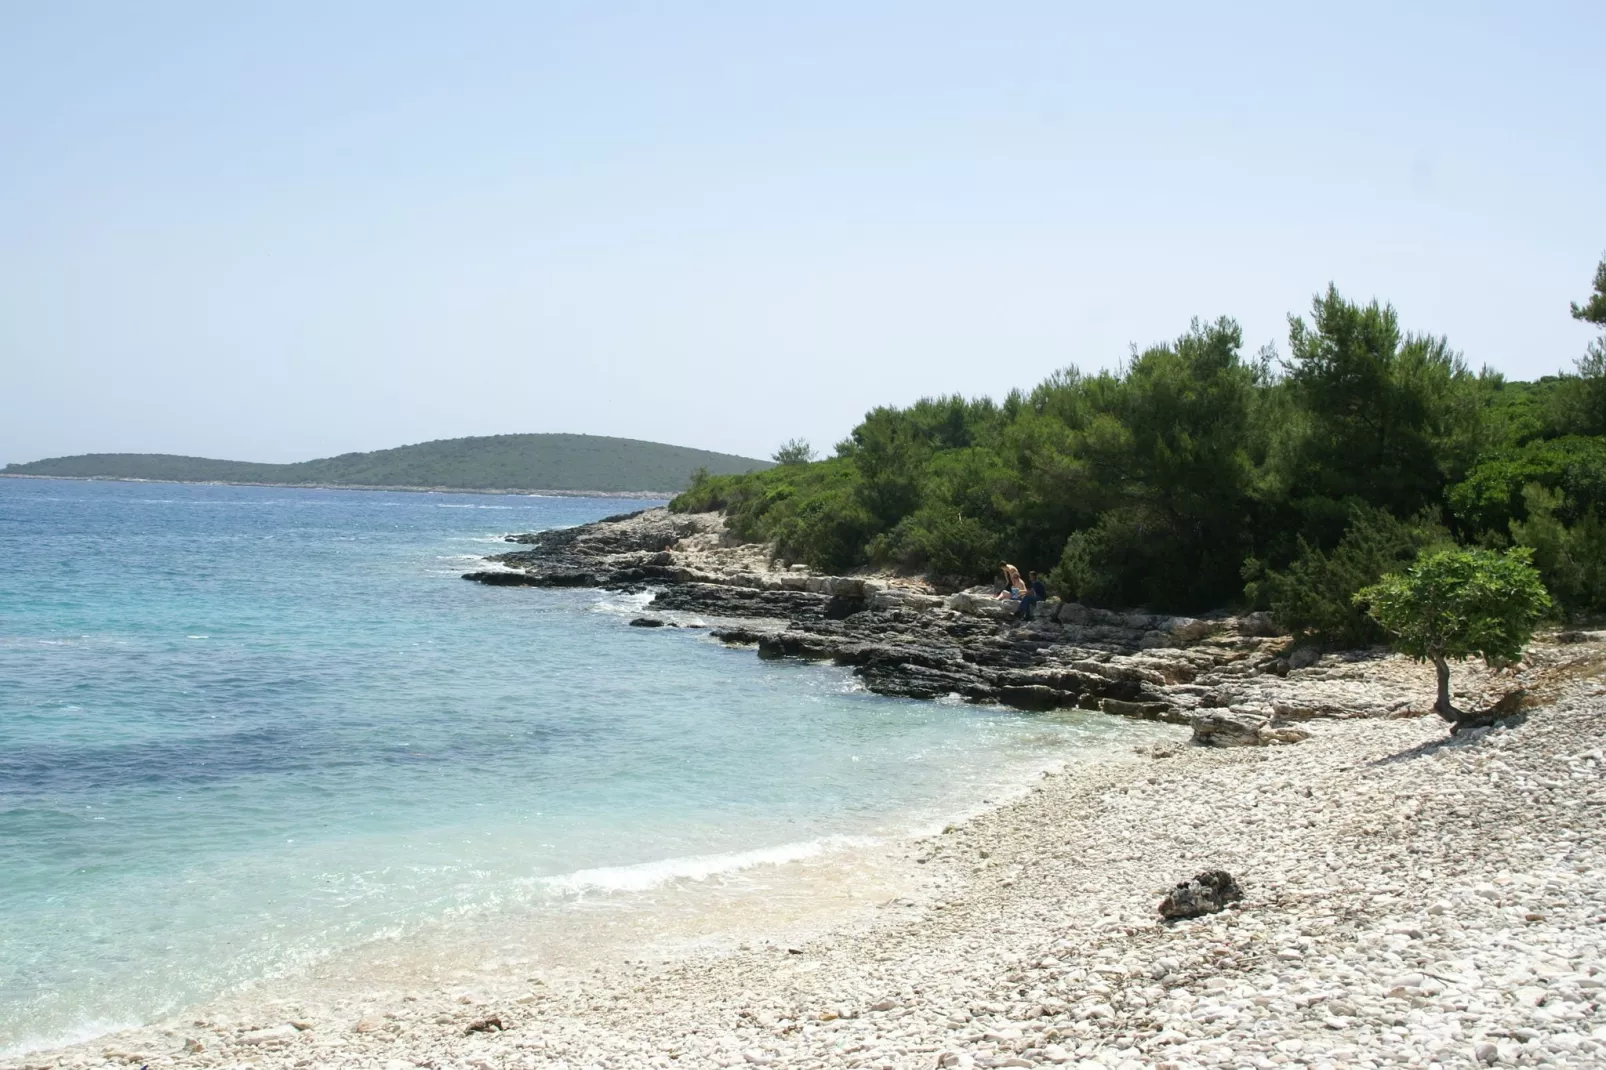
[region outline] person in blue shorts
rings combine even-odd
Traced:
[[[1027,591],[1020,599],[1020,603],[1016,613],[1016,619],[1029,619],[1032,606],[1047,599],[1046,585],[1035,571],[1029,572],[1030,580]]]

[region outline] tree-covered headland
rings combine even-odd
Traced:
[[[1356,592],[1435,549],[1528,547],[1561,616],[1606,612],[1606,264],[1603,260],[1591,297],[1573,315],[1601,331],[1571,371],[1524,383],[1470,368],[1445,338],[1406,331],[1391,305],[1352,303],[1332,287],[1315,298],[1307,316],[1290,316],[1287,350],[1245,354],[1241,330],[1232,319],[1196,322],[1180,338],[1135,353],[1118,371],[1085,374],[1072,367],[1002,400],[941,397],[872,411],[828,459],[814,461],[794,442],[773,469],[733,477],[700,475],[672,509],[723,509],[737,535],[774,542],[779,557],[834,571],[872,564],[920,572],[950,586],[984,581],[1006,560],[1048,573],[1056,594],[1093,605],[1193,612],[1228,606],[1271,609],[1295,632],[1339,644],[1381,639],[1377,624],[1355,601]]]
[[[693,472],[738,473],[767,467],[768,462],[667,444],[595,435],[540,433],[457,438],[286,464],[272,464],[157,454],[88,454],[7,465],[0,474],[56,477],[290,485],[409,487],[482,490],[630,493],[667,492],[686,486]]]

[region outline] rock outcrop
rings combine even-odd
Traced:
[[[1215,746],[1295,742],[1307,733],[1295,723],[1318,717],[1401,716],[1425,712],[1399,696],[1418,692],[1376,675],[1376,656],[1323,657],[1315,650],[1291,651],[1264,614],[1194,618],[1136,612],[1113,612],[1052,599],[1036,606],[1028,619],[1015,619],[1016,606],[983,588],[944,593],[919,580],[885,575],[831,576],[774,564],[766,547],[733,540],[718,514],[681,515],[656,508],[572,528],[509,537],[522,548],[488,559],[497,566],[464,577],[492,585],[601,588],[655,592],[647,612],[667,623],[706,624],[726,643],[755,646],[760,657],[825,661],[851,667],[870,691],[891,696],[926,699],[955,695],[972,702],[995,702],[1030,710],[1075,708],[1194,726],[1196,741]]]
[[[1190,720],[1194,743],[1207,746],[1259,746],[1300,742],[1310,737],[1308,730],[1292,725],[1280,723],[1275,716],[1248,709],[1235,707],[1222,710],[1208,710],[1194,715]]]

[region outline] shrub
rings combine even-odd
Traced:
[[[817,570],[832,572],[844,571],[864,563],[866,559],[865,546],[875,531],[875,519],[858,501],[850,485],[843,483],[790,499],[782,507],[772,510],[766,531],[774,539],[776,556],[784,560],[802,562]]]
[[[1066,597],[1089,604],[1109,607],[1142,605],[1189,611],[1214,608],[1234,592],[1220,581],[1224,575],[1230,584],[1241,551],[1234,541],[1220,539],[1198,524],[1182,523],[1160,510],[1136,506],[1106,511],[1093,526],[1074,533],[1067,539],[1059,563],[1050,574],[1049,582]]]
[[[1299,554],[1285,571],[1268,571],[1245,586],[1248,598],[1269,604],[1278,623],[1300,639],[1309,639],[1330,646],[1351,647],[1380,643],[1385,637],[1374,620],[1354,601],[1357,591],[1410,564],[1427,547],[1450,544],[1450,535],[1425,512],[1409,522],[1400,521],[1384,510],[1356,503],[1351,506],[1349,527],[1331,554],[1298,539]],[[1246,570],[1252,578],[1256,570],[1252,564]]]
[[[1571,523],[1595,506],[1606,507],[1606,440],[1572,435],[1564,437],[1530,442],[1519,448],[1491,451],[1470,470],[1464,480],[1447,489],[1447,502],[1461,529],[1468,534],[1505,533],[1512,522],[1527,518],[1525,488],[1534,483],[1558,495],[1553,510],[1563,522]]]
[[[982,447],[960,447],[937,454],[926,463],[919,488],[920,506],[869,545],[871,559],[907,569],[922,569],[930,575],[962,584],[984,580],[996,570],[1010,530],[1014,503],[1022,496],[1019,474],[997,451]]]
[[[1531,484],[1523,490],[1527,521],[1511,521],[1510,529],[1513,540],[1517,545],[1529,548],[1543,581],[1565,616],[1572,618],[1585,614],[1606,611],[1606,523],[1602,522],[1599,509],[1591,508],[1573,525],[1564,524],[1558,515],[1563,503],[1562,496],[1537,484]]]
[[[772,456],[772,460],[778,465],[795,465],[806,464],[816,459],[816,453],[810,444],[805,440],[798,438],[793,438],[784,443]]]
[[[965,515],[955,507],[938,504],[923,508],[904,520],[892,531],[873,541],[870,546],[871,559],[911,569],[920,568],[930,576],[958,586],[981,581],[996,571],[1003,552],[1001,530],[979,518]]]
[[[674,512],[724,511],[729,532],[748,541],[773,541],[777,557],[825,570],[842,570],[864,562],[866,544],[876,531],[874,520],[858,501],[858,474],[850,463],[838,457],[824,462],[789,464],[740,476],[695,476],[691,487],[668,506]]]

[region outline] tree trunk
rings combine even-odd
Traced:
[[[1453,736],[1463,730],[1491,726],[1503,719],[1519,715],[1523,698],[1527,692],[1520,689],[1505,696],[1491,707],[1483,710],[1463,711],[1456,708],[1451,701],[1450,684],[1450,670],[1447,659],[1440,655],[1430,655],[1437,671],[1438,695],[1433,710],[1451,725],[1450,731]]]
[[[1436,654],[1432,656],[1437,672],[1438,694],[1434,709],[1442,718],[1453,723],[1458,722],[1463,715],[1452,705],[1450,689],[1450,668],[1445,657]]]

